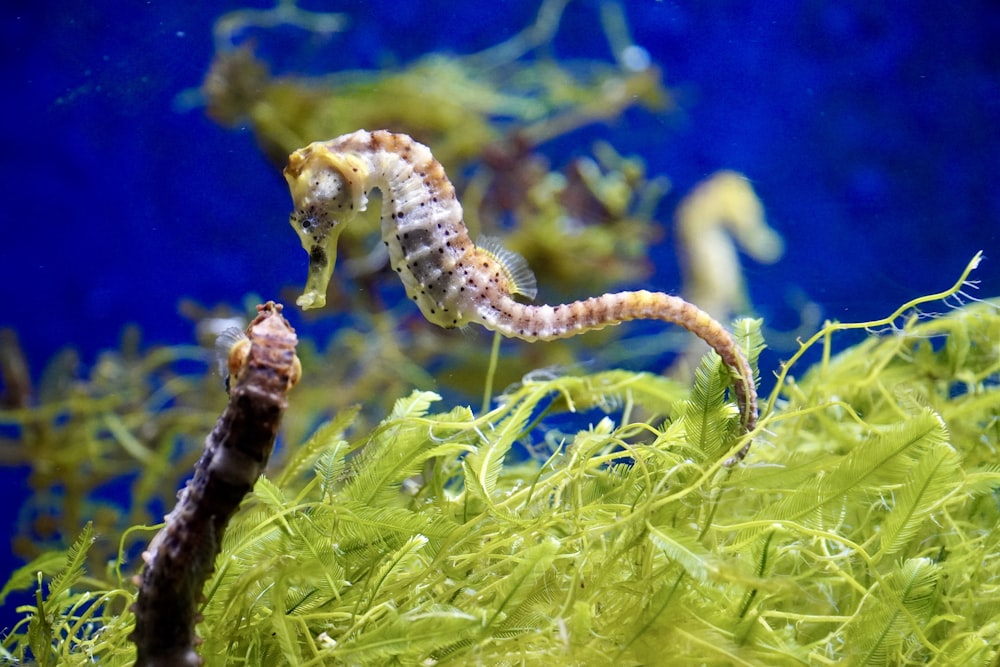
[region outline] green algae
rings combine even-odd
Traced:
[[[733,664],[989,664],[996,658],[1000,598],[996,597],[1000,419],[1000,308],[994,302],[973,302],[933,316],[917,311],[933,300],[961,293],[968,271],[949,292],[915,300],[887,319],[858,325],[829,323],[800,350],[826,349],[848,329],[870,329],[863,342],[800,370],[795,358],[783,367],[746,464],[727,470],[721,462],[742,445],[726,376],[716,356],[706,355],[691,387],[658,376],[621,370],[531,379],[509,388],[488,413],[447,405],[433,392],[412,392],[371,430],[352,429],[357,412],[344,411],[295,448],[257,486],[229,529],[206,596],[200,628],[206,664]],[[23,619],[2,644],[9,657],[47,664],[129,664],[135,655],[127,639],[133,620],[126,608],[135,591],[125,574],[136,566],[119,555],[103,574],[82,565],[92,539],[87,529],[68,552],[47,554],[15,574],[7,587],[37,589],[36,604],[22,607]],[[761,348],[759,321],[741,320],[735,330],[753,359]],[[576,411],[589,415],[589,427],[552,423],[553,415]],[[640,422],[631,416],[644,410],[660,416]],[[531,446],[531,457],[514,454],[522,444]]]

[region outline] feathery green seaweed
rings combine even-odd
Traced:
[[[371,431],[351,429],[354,412],[341,414],[300,447],[289,447],[282,465],[260,481],[228,530],[202,611],[202,652],[208,666],[264,664],[623,664],[796,665],[993,664],[1000,644],[1000,530],[1000,468],[995,459],[1000,443],[1000,305],[977,301],[933,317],[916,311],[929,300],[917,300],[891,318],[863,325],[831,323],[802,347],[823,346],[843,330],[868,327],[866,340],[806,369],[784,365],[746,463],[728,469],[721,462],[742,445],[725,371],[713,353],[705,357],[691,389],[660,377],[618,370],[584,375],[536,374],[504,392],[490,411],[479,415],[429,392],[413,392]],[[91,540],[85,532],[70,553],[44,557],[9,581],[8,589],[38,589],[38,598],[1,645],[7,658],[49,664],[131,664],[131,586],[114,575],[136,565],[117,561],[107,574],[79,570]],[[752,360],[762,347],[758,322],[742,321],[735,326]],[[601,410],[591,423],[551,422],[554,416]],[[936,299],[959,293],[967,275]]]

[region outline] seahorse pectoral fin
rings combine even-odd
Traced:
[[[505,247],[501,239],[490,236],[482,236],[477,245],[480,250],[486,253],[499,264],[507,281],[509,292],[513,294],[519,294],[532,301],[537,295],[537,284],[536,279],[526,260],[519,254]]]

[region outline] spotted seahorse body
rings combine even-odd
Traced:
[[[347,220],[366,208],[369,191],[379,188],[383,199],[381,229],[393,269],[399,274],[408,294],[430,321],[449,328],[475,322],[504,335],[531,341],[557,339],[635,319],[656,319],[678,324],[706,341],[736,375],[734,386],[745,430],[753,430],[757,421],[756,391],[750,366],[730,333],[707,313],[680,298],[657,292],[639,291],[611,293],[563,305],[534,305],[515,301],[517,293],[532,299],[536,292],[534,278],[523,259],[490,238],[476,246],[470,239],[453,185],[428,148],[403,134],[362,130],[324,142],[316,142],[291,154],[285,173],[295,207],[290,220],[310,258],[306,290],[296,303],[305,309],[322,307],[335,260],[337,240]]]

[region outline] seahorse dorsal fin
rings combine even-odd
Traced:
[[[511,294],[521,294],[531,301],[537,296],[537,284],[535,276],[523,256],[505,247],[499,238],[491,236],[482,236],[477,244],[478,248],[488,254],[500,264],[510,285]]]

